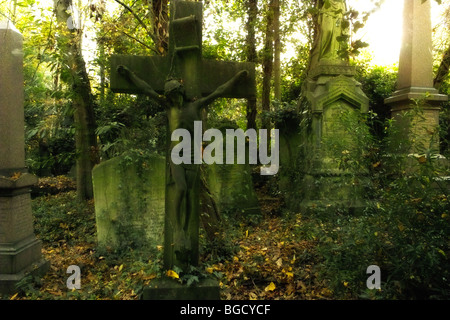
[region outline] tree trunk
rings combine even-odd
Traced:
[[[274,0],[270,0],[268,4],[266,20],[265,42],[263,52],[263,59],[262,63],[263,67],[263,75],[262,98],[262,111],[266,112],[270,111],[271,91],[271,85],[273,69],[273,16]],[[263,117],[262,126],[265,129],[270,129],[270,122],[267,117]]]
[[[54,0],[54,10],[58,24],[58,45],[63,53],[62,57],[62,66],[66,66],[68,76],[61,78],[72,89],[72,102],[74,110],[75,136],[77,157],[76,164],[77,195],[79,200],[91,199],[93,197],[92,174],[92,168],[98,161],[98,151],[95,131],[96,127],[94,111],[94,100],[92,96],[90,82],[81,50],[81,40],[82,32],[74,24],[72,18],[68,12],[68,8],[73,5],[72,0]]]
[[[443,58],[436,74],[434,81],[434,87],[439,90],[442,84],[445,80],[449,74],[450,64],[450,47],[448,47],[444,53]]]
[[[443,58],[436,74],[434,81],[434,87],[438,90],[440,90],[443,83],[448,76],[449,75],[450,65],[450,47],[448,47],[444,53]],[[447,133],[442,142],[441,151],[444,151],[449,148],[450,142],[450,126],[448,126],[447,131]],[[447,112],[447,117],[446,122],[450,122],[449,112]]]
[[[155,0],[151,1],[149,5],[153,16],[153,32],[157,41],[155,44],[156,49],[161,55],[165,55],[168,51],[168,24],[169,20],[168,13],[168,0]]]
[[[281,61],[280,57],[281,53],[280,27],[280,0],[274,0],[274,19],[273,23],[274,47],[274,65],[273,69],[274,75],[273,73],[274,81],[274,98],[281,101]]]
[[[257,0],[249,0],[245,2],[248,18],[246,25],[247,36],[246,39],[246,57],[248,62],[257,63],[256,39],[255,34],[255,29],[257,21],[257,15],[258,11],[257,6]],[[251,128],[256,129],[257,103],[256,97],[247,99],[247,108],[246,112],[247,116],[247,129]]]
[[[99,51],[99,60],[101,61],[99,65],[100,85],[100,103],[103,104],[105,100],[105,85],[106,87],[105,78],[105,63],[102,62],[105,61],[105,53],[104,46],[105,48],[104,42],[102,38],[98,38],[97,41],[97,47]]]

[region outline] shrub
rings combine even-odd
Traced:
[[[328,281],[337,298],[430,299],[448,299],[450,295],[450,200],[448,196],[448,185],[442,178],[445,167],[437,156],[427,149],[424,154],[411,157],[404,153],[395,153],[399,146],[407,147],[409,143],[403,136],[395,135],[396,125],[390,120],[385,125],[387,132],[383,140],[375,140],[369,136],[361,141],[372,141],[371,149],[379,150],[379,153],[351,152],[356,156],[350,164],[359,166],[363,164],[368,165],[372,183],[365,210],[359,215],[343,215],[338,212],[316,211],[310,218],[311,222],[299,230],[301,236],[307,235],[318,240],[318,250],[322,257],[322,277]],[[369,265],[380,266],[382,279],[381,290],[375,292],[366,288],[367,277],[366,270]]]
[[[37,236],[44,242],[52,244],[56,244],[62,241],[71,243],[80,239],[84,241],[95,242],[94,238],[96,233],[95,226],[95,218],[93,206],[93,202],[86,203],[77,201],[75,190],[70,192],[62,193],[56,195],[36,197],[32,202],[32,208],[35,220],[35,228]]]

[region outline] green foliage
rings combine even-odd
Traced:
[[[55,196],[45,196],[34,199],[32,203],[32,208],[35,219],[35,227],[37,235],[44,243],[55,244],[62,242],[72,243],[78,240],[78,237],[82,235],[94,237],[95,233],[95,218],[93,214],[93,204],[81,203],[76,199],[75,192],[71,191],[72,192],[62,193]]]
[[[383,137],[385,132],[384,127],[384,123],[390,116],[390,111],[384,103],[385,99],[391,96],[394,91],[396,86],[397,74],[396,68],[380,66],[369,66],[368,62],[361,62],[356,65],[356,80],[361,83],[362,91],[366,94],[369,99],[370,110],[376,115],[376,121],[371,121],[369,124],[376,137],[380,139]]]
[[[307,45],[297,45],[296,48],[297,55],[293,57],[288,61],[283,64],[282,69],[283,70],[281,82],[282,91],[281,96],[281,101],[292,101],[297,100],[301,93],[302,86],[307,75],[308,58],[309,54],[309,49]]]
[[[262,114],[262,118],[267,117],[273,123],[274,127],[280,130],[282,134],[291,132],[297,129],[300,123],[301,115],[298,111],[297,103],[295,100],[289,103],[275,100],[272,102],[273,106],[272,111],[264,112]]]
[[[139,150],[143,153],[148,154],[155,152],[165,154],[166,130],[164,129],[166,122],[166,116],[165,111],[158,111],[162,108],[151,100],[144,96],[130,97],[126,95],[119,95],[114,98],[110,97],[103,103],[99,109],[98,116],[98,124],[96,132],[99,138],[101,157],[105,160],[118,156],[130,150]]]
[[[73,122],[68,112],[68,103],[43,104],[35,105],[29,100],[31,103],[25,105],[27,157],[26,162],[31,172],[40,176],[49,175],[59,175],[68,173],[75,162],[76,155],[75,151],[74,130]]]
[[[315,209],[314,216],[308,216],[309,222],[297,228],[298,236],[316,240],[318,244],[318,251],[323,258],[321,276],[328,281],[337,298],[392,299],[447,299],[450,294],[449,278],[450,262],[449,256],[450,248],[449,236],[450,232],[450,202],[448,196],[448,182],[441,179],[446,165],[429,150],[421,156],[414,158],[399,150],[408,150],[411,145],[404,135],[398,135],[398,123],[390,120],[384,125],[387,131],[383,140],[376,139],[370,132],[352,129],[359,142],[345,155],[336,147],[336,158],[355,174],[365,168],[370,175],[372,186],[368,186],[365,210],[357,215],[350,215],[337,211]],[[375,291],[366,289],[366,269],[369,265],[378,265],[381,269],[382,277],[381,290]],[[359,153],[356,148],[364,147]]]

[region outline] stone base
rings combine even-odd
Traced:
[[[49,269],[50,265],[48,261],[42,259],[35,262],[30,265],[25,269],[17,273],[13,274],[0,274],[0,294],[12,294],[18,291],[17,284],[23,279],[29,275],[39,277],[44,275]]]
[[[14,244],[2,243],[0,245],[0,274],[14,274],[25,268],[34,262],[41,259],[41,242],[32,236],[31,236],[26,239],[18,242]]]
[[[29,190],[31,186],[38,180],[35,176],[25,172],[15,179],[8,177],[0,177],[0,293],[10,293],[17,292],[16,285],[22,279],[30,274],[40,275],[46,272],[50,265],[42,258],[41,247],[41,241],[35,237],[33,227],[33,220]]]
[[[42,259],[41,248],[41,242],[32,236],[15,244],[0,244],[0,293],[5,293],[9,294],[17,291],[15,284],[30,274],[37,276],[42,275],[49,270],[49,262]]]
[[[142,300],[220,300],[220,291],[218,282],[213,279],[203,279],[198,283],[191,286],[184,285],[172,279],[154,279],[148,287],[144,288],[142,296]]]
[[[395,91],[392,96],[385,99],[385,104],[390,105],[394,107],[400,105],[406,106],[410,106],[413,102],[413,100],[424,100],[424,102],[434,104],[448,101],[448,96],[439,93],[435,88],[421,87],[410,87]]]

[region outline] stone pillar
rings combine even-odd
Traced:
[[[433,86],[432,32],[431,15],[431,1],[413,0],[405,0],[403,16],[403,39],[399,62],[397,89],[393,95],[385,100],[385,104],[391,107],[392,117],[397,120],[401,131],[401,135],[409,137],[408,150],[397,150],[409,153],[423,153],[429,150],[439,153],[439,139],[438,134],[440,103],[448,100],[448,96],[440,94]]]
[[[23,62],[22,43],[22,36],[14,27],[11,22],[2,21],[0,27],[1,36],[0,41],[1,45],[0,50],[0,100],[1,104],[0,111],[0,174],[8,174],[19,171],[24,171],[25,164],[24,133],[23,94],[23,79],[22,66]]]
[[[23,70],[22,36],[9,21],[2,21],[0,25],[0,293],[12,293],[15,289],[15,284],[31,272],[43,271],[48,268],[48,263],[41,257],[41,243],[34,235],[30,193],[30,186],[37,182],[36,177],[28,173],[25,168],[24,116],[23,103]]]

